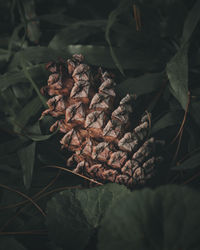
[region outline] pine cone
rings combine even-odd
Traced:
[[[46,67],[51,73],[48,80],[48,85],[42,88],[42,93],[52,96],[47,103],[49,108],[43,112],[41,117],[48,114],[54,117],[58,117],[58,120],[51,126],[50,131],[59,128],[60,132],[65,134],[61,140],[62,147],[72,152],[72,156],[67,160],[67,166],[73,168],[73,171],[103,183],[110,182],[114,182],[131,187],[137,184],[144,184],[154,173],[156,167],[162,158],[156,156],[156,146],[164,143],[156,140],[152,137],[148,138],[150,114],[143,115],[137,126],[134,129],[130,118],[133,113],[132,104],[135,100],[135,97],[128,94],[117,104],[117,99],[114,87],[116,85],[111,75],[107,72],[103,72],[101,68],[95,71],[90,68],[87,64],[83,63],[83,56],[74,54],[72,58],[64,62],[55,63],[51,61]]]

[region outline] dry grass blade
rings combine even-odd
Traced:
[[[177,134],[172,141],[171,144],[173,144],[178,137],[182,135],[182,131],[185,123],[186,121],[187,116],[189,108],[190,101],[191,99],[190,92],[188,92],[188,101],[186,109],[184,115],[184,117],[179,130]]]
[[[136,30],[139,31],[141,30],[141,20],[140,11],[138,7],[137,8],[136,4],[133,4],[133,9],[134,17],[136,24]]]

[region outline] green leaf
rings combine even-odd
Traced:
[[[155,91],[160,88],[161,88],[163,84],[164,74],[163,72],[159,73],[148,73],[142,76],[134,78],[129,78],[124,81],[116,86],[117,91],[123,94],[124,95],[128,93],[132,93],[137,95],[137,96],[149,93]]]
[[[197,0],[190,11],[185,21],[183,31],[181,40],[181,44],[183,45],[189,42],[190,39],[200,19],[200,14],[199,16],[200,10],[200,1],[198,0]]]
[[[123,66],[122,66],[114,48],[113,48],[110,36],[112,26],[117,22],[119,15],[123,10],[124,12],[124,8],[127,8],[127,6],[130,1],[121,1],[119,5],[116,9],[111,12],[108,18],[108,20],[105,34],[106,42],[107,40],[110,49],[110,53],[116,66],[123,75],[124,75],[124,73]]]
[[[44,107],[47,107],[46,100],[44,96],[42,96],[38,87],[34,80],[32,78],[25,64],[24,58],[22,56],[21,61],[21,65],[23,70],[26,77],[30,82],[32,85],[32,86],[40,99],[43,104]]]
[[[172,59],[171,59],[166,68],[171,87],[171,91],[177,100],[181,103],[182,107],[186,110],[188,99],[188,53],[189,41],[199,21],[200,17],[199,13],[200,11],[200,1],[196,1],[196,2],[193,7],[190,11],[185,21],[181,40],[181,45],[178,51]]]
[[[9,237],[5,236],[7,237],[2,237],[0,238],[0,242],[1,250],[26,250],[26,248],[14,238],[13,237]]]
[[[58,246],[62,246],[69,250],[74,249],[78,249],[80,250],[85,248],[90,238],[93,234],[95,230],[99,225],[101,218],[105,212],[107,208],[111,205],[113,201],[119,199],[123,193],[130,193],[125,187],[115,184],[110,184],[90,189],[74,189],[61,192],[53,197],[47,204],[47,224],[51,239],[54,239]]]
[[[190,157],[189,158],[178,165],[174,167],[170,168],[173,170],[177,170],[180,171],[188,169],[193,169],[200,166],[200,152],[199,152],[194,155]]]
[[[18,154],[20,161],[23,172],[23,178],[24,184],[27,189],[29,189],[31,185],[33,171],[35,160],[35,154],[36,146],[36,142],[32,142],[31,144],[26,147],[23,148],[18,151]]]
[[[144,189],[141,191],[136,191],[130,194],[124,194],[121,199],[114,202],[112,204],[107,211],[102,221],[98,237],[98,250],[120,250],[125,248],[127,250],[175,250],[179,249],[190,250],[198,250],[200,245],[200,225],[198,219],[200,216],[200,203],[199,194],[191,189],[184,187],[170,185],[157,188],[156,190]]]
[[[40,124],[39,126],[39,122],[38,120],[35,124],[30,127],[26,129],[25,133],[25,137],[26,136],[32,140],[37,142],[38,141],[43,141],[47,140],[57,133],[58,131],[58,129],[52,133],[50,134],[44,135],[41,133]]]
[[[196,123],[200,126],[200,101],[193,102],[192,100],[190,108],[190,112],[192,116]]]
[[[19,159],[17,153],[11,153],[13,154],[8,154],[1,156],[0,157],[0,163],[3,164],[7,164],[7,165],[15,167],[18,166],[19,162]]]
[[[166,68],[168,77],[169,79],[171,88],[170,89],[171,92],[174,96],[180,103],[182,106],[182,108],[186,110],[187,105],[188,101],[188,44],[185,45],[179,49],[175,56],[171,59]]]
[[[1,92],[0,93],[0,110],[5,113],[10,114],[8,115],[14,116],[20,112],[18,111],[22,109],[22,107],[18,100],[14,94],[14,92],[10,88],[5,90]]]
[[[0,91],[3,91],[9,87],[14,85],[18,83],[26,83],[28,82],[27,78],[22,70],[18,72],[8,72],[3,75],[0,75],[0,83],[1,81],[0,87]],[[34,81],[40,80],[40,81],[45,78],[44,69],[40,66],[42,65],[35,65],[37,66],[32,66],[28,68],[29,73],[32,79],[36,80]]]
[[[105,20],[91,20],[93,21],[88,20],[90,21],[78,22],[74,23],[66,28],[58,32],[49,43],[49,47],[55,49],[65,48],[67,45],[72,44],[81,43],[87,38],[94,35],[99,32],[103,32],[106,23]]]
[[[0,63],[4,63],[8,60],[9,56],[9,51],[5,49],[0,48]]]
[[[13,153],[18,149],[24,145],[24,143],[28,140],[25,138],[15,138],[17,139],[10,140],[6,142],[0,144],[0,155],[4,155],[8,154]]]
[[[151,133],[155,133],[158,132],[158,131],[166,128],[172,126],[179,124],[181,120],[178,118],[180,118],[178,114],[178,112],[169,112],[167,113],[160,118],[160,119],[155,122],[152,128]],[[180,112],[179,113],[180,115]]]
[[[34,98],[25,105],[16,116],[8,118],[10,119],[8,120],[12,123],[14,131],[18,133],[24,132],[23,131],[23,130],[26,125],[31,118],[36,115],[41,108],[42,106],[42,104],[39,98],[39,97],[35,96],[37,97]],[[26,131],[25,132],[26,134]]]
[[[110,68],[114,68],[116,67],[110,54],[108,47],[97,45],[68,45],[63,49],[55,50],[55,49],[43,47],[29,47],[16,53],[10,65],[9,66],[9,70],[15,70],[21,66],[21,57],[23,57],[25,61],[29,62],[33,64],[46,63],[52,60],[58,60],[59,57],[66,59],[70,57],[76,53],[83,54],[86,59],[87,63],[97,66],[101,65],[103,67]],[[159,60],[155,56],[155,52],[144,48],[143,50],[134,50],[134,57],[133,55],[133,50],[128,48],[116,48],[116,54],[120,61],[124,69],[140,69],[149,71],[158,70],[164,67],[163,62]],[[33,66],[31,66],[29,72],[31,75]],[[43,73],[43,78],[40,75],[40,79],[44,78],[44,70],[40,73]],[[15,73],[17,77],[18,76],[15,72],[13,77],[14,79]],[[24,78],[24,74],[21,76],[20,72],[20,76]],[[30,75],[36,81],[37,79]],[[39,67],[38,65],[34,67]],[[6,77],[3,79],[6,80]]]

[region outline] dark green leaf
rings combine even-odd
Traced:
[[[176,54],[170,61],[167,65],[167,74],[170,82],[172,95],[173,94],[181,104],[184,110],[185,109],[186,110],[188,99],[188,53],[189,41],[192,34],[195,28],[199,21],[200,17],[199,13],[200,11],[200,1],[196,1],[196,2],[193,7],[190,11],[185,21],[181,40],[181,45],[177,53]]]
[[[168,113],[162,116],[159,120],[155,122],[152,128],[151,133],[154,133],[158,132],[158,131],[168,127],[176,125],[180,123],[180,120],[178,114],[176,115],[175,113],[169,112]]]
[[[76,53],[83,54],[89,64],[109,68],[115,68],[115,63],[110,55],[109,48],[104,46],[92,45],[69,45],[62,49],[57,50],[43,47],[30,47],[22,51],[17,52],[14,57],[9,67],[9,70],[14,70],[21,66],[20,58],[23,57],[25,61],[35,64],[46,63],[51,60],[58,60],[59,57],[66,59],[70,57]],[[155,52],[144,48],[143,50],[134,50],[126,48],[116,48],[116,54],[120,61],[124,69],[139,69],[151,71],[152,70],[159,70],[164,66],[162,61],[155,57]],[[26,80],[25,76],[20,73],[14,73],[13,78],[16,76]],[[31,74],[32,74],[33,66],[31,66],[29,72]],[[30,76],[36,81],[37,80],[33,75]],[[43,77],[44,79],[44,71],[42,70]],[[6,81],[6,76],[2,79]],[[39,77],[39,75],[37,71],[36,72]],[[39,67],[38,65],[34,67]],[[40,79],[42,78],[40,74]],[[6,82],[4,86],[8,83]]]
[[[19,159],[17,154],[15,153],[11,153],[13,154],[8,154],[1,156],[0,157],[0,163],[3,164],[7,164],[7,165],[15,167],[18,166],[19,162]]]
[[[57,34],[54,37],[49,43],[49,47],[55,49],[65,48],[67,45],[72,44],[81,43],[88,37],[94,35],[99,32],[102,32],[104,28],[106,23],[105,20],[93,20],[91,21],[77,22],[64,29],[63,29]]]
[[[122,194],[130,192],[124,187],[116,184],[109,184],[103,186],[90,189],[81,190],[75,189],[64,191],[53,197],[51,201],[47,205],[47,223],[50,234],[50,237],[54,239],[58,245],[70,250],[73,249],[84,249],[95,230],[99,226],[100,220],[107,208],[111,205],[113,201],[119,199]]]
[[[14,94],[14,92],[10,88],[5,90],[1,92],[0,93],[0,109],[1,111],[6,113],[12,116],[15,116],[22,108],[18,100]]]
[[[167,69],[166,67],[168,77],[170,82],[170,86],[171,86],[170,90],[175,97],[180,103],[182,106],[182,108],[186,110],[187,105],[188,101],[188,51],[188,44],[187,44],[180,48],[176,54],[170,61],[167,65]]]
[[[29,81],[25,75],[23,71],[18,71],[20,72],[8,72],[3,75],[0,75],[0,83],[1,81],[0,87],[0,91],[2,91],[13,85],[17,84],[18,83],[26,83]],[[35,81],[44,79],[45,74],[44,73],[44,69],[40,66],[42,65],[37,65],[35,66],[31,66],[29,69],[29,73],[32,79],[37,80]]]
[[[137,96],[149,93],[155,91],[163,86],[164,73],[162,72],[160,73],[158,73],[146,74],[142,76],[134,78],[129,78],[127,79],[123,82],[119,84],[118,84],[116,88],[118,92],[123,93],[123,95],[124,95],[128,93],[136,94]]]
[[[15,138],[17,139],[10,140],[1,144],[0,145],[0,155],[4,155],[12,153],[19,149],[19,148],[23,146],[23,144],[28,140],[25,138]]]
[[[26,248],[14,238],[13,237],[9,237],[5,236],[7,237],[1,237],[0,240],[0,244],[1,250],[26,250]]]
[[[111,55],[115,64],[121,73],[124,75],[123,66],[122,66],[118,57],[115,50],[114,49],[111,41],[110,34],[112,26],[117,22],[119,14],[123,11],[125,10],[123,9],[128,7],[127,6],[130,1],[121,1],[118,7],[110,13],[107,24],[105,35],[106,40],[108,43],[110,50]]]
[[[18,114],[14,117],[10,117],[9,120],[12,124],[15,132],[19,133],[23,132],[23,130],[26,124],[27,124],[31,117],[32,117],[37,114],[40,109],[41,109],[42,105],[41,101],[40,101],[39,97],[35,96],[37,97],[34,98],[23,107]]]
[[[200,101],[195,101],[197,102],[192,102],[190,108],[190,112],[192,116],[196,123],[200,126]]]
[[[5,63],[8,59],[9,55],[9,51],[1,48],[0,51],[0,63],[4,62]]]
[[[37,143],[33,142],[28,146],[23,148],[18,151],[18,155],[21,163],[21,165],[23,172],[23,176],[24,184],[27,189],[29,189],[31,185],[33,171],[35,159],[35,154],[36,144]]]
[[[133,250],[175,250],[179,249],[190,250],[198,250],[200,245],[200,240],[199,236],[200,232],[200,225],[198,219],[200,216],[200,201],[198,193],[186,187],[175,186],[164,186],[155,190],[145,189],[141,191],[136,191],[130,194],[126,194],[111,205],[102,221],[98,239],[99,250],[116,250],[120,249]]]
[[[170,168],[173,170],[179,170],[177,171],[181,170],[180,171],[188,169],[193,169],[200,166],[200,154],[199,152],[194,155],[190,157],[189,158],[178,165],[174,167]]]
[[[25,134],[27,137],[34,141],[43,141],[47,140],[57,133],[58,130],[57,130],[50,134],[44,135],[41,133],[41,131],[40,127],[39,122],[36,122],[34,125],[26,129]]]
[[[197,0],[192,8],[189,13],[185,21],[184,25],[183,32],[181,40],[182,45],[188,43],[199,21],[200,17],[200,1],[198,0]]]
[[[32,86],[40,99],[43,104],[44,107],[47,107],[46,100],[44,96],[42,96],[38,87],[34,80],[32,78],[25,64],[25,61],[23,57],[21,59],[21,65],[24,73],[26,77],[30,82],[32,85]]]

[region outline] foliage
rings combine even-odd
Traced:
[[[165,249],[200,249],[198,219],[200,210],[199,197],[199,186],[200,166],[199,162],[200,136],[200,90],[199,85],[200,67],[200,15],[200,0],[169,0],[136,0],[87,1],[73,0],[62,1],[44,0],[10,0],[1,2],[0,18],[0,139],[0,249],[35,249],[35,241],[38,249],[62,250],[67,249]],[[138,95],[134,109],[137,116],[147,110],[152,113],[151,129],[150,134],[166,142],[162,154],[165,160],[152,180],[147,183],[147,187],[141,187],[131,191],[122,186],[114,184],[88,188],[88,181],[65,170],[65,163],[70,154],[60,149],[57,131],[51,134],[48,130],[55,120],[48,116],[41,120],[39,118],[46,105],[46,99],[40,94],[40,88],[46,84],[48,74],[45,69],[45,64],[51,60],[68,59],[73,53],[82,53],[90,65],[106,68],[115,74],[118,94],[123,96],[127,93]]]

